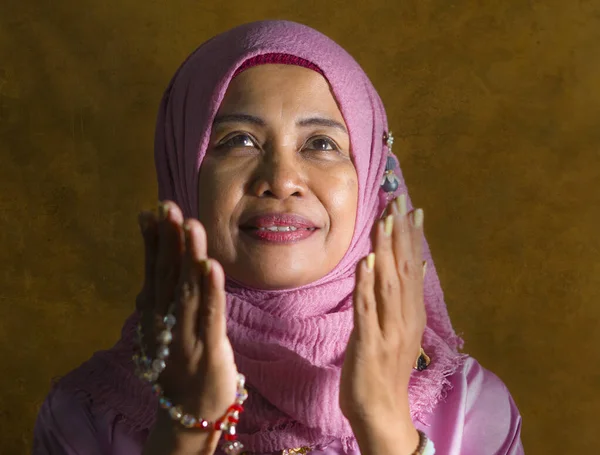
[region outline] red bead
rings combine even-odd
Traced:
[[[228,416],[228,421],[232,423],[237,424],[239,421],[240,420],[235,418],[231,416],[229,418]]]
[[[241,413],[242,412],[243,412],[244,407],[238,404],[234,404],[228,409],[231,410],[235,410]]]
[[[215,422],[214,429],[218,431],[222,430],[221,429],[222,422],[223,421],[219,420]]]
[[[236,436],[235,435],[225,434],[224,439],[227,441],[234,441],[236,440]]]

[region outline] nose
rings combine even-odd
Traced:
[[[282,151],[274,151],[271,153],[265,153],[259,165],[256,170],[256,175],[251,186],[253,194],[258,197],[269,197],[283,200],[292,197],[302,197],[307,193],[306,179],[301,165],[295,157],[293,153],[282,153]]]

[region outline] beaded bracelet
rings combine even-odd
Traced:
[[[180,406],[174,405],[164,394],[162,387],[157,382],[159,376],[165,368],[170,353],[169,346],[172,340],[172,329],[175,325],[176,320],[173,314],[173,305],[163,318],[164,330],[157,336],[158,346],[155,360],[145,353],[141,324],[137,324],[137,342],[140,353],[133,355],[133,360],[136,367],[136,375],[141,379],[152,384],[152,390],[159,399],[159,406],[166,411],[173,420],[177,421],[185,427],[205,430],[212,429],[225,432],[225,444],[221,447],[227,455],[238,455],[243,450],[243,445],[237,439],[236,425],[239,421],[240,414],[243,410],[243,404],[249,395],[245,387],[245,376],[238,373],[237,378],[237,388],[235,401],[227,410],[223,416],[214,423],[199,417],[184,413]]]
[[[424,432],[417,430],[419,435],[419,444],[413,455],[435,455],[435,448],[433,442],[426,436]]]

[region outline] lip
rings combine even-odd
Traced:
[[[298,229],[319,229],[314,223],[305,217],[292,213],[264,213],[262,214],[254,215],[240,225],[242,230],[248,230],[266,228],[277,226],[285,226],[294,227]]]
[[[263,243],[276,244],[292,244],[303,240],[313,235],[319,228],[310,220],[302,216],[291,213],[262,213],[251,217],[240,225],[241,232],[254,240],[257,240]],[[275,226],[284,226],[296,228],[292,231],[270,231],[266,229]]]
[[[273,231],[254,229],[249,229],[245,230],[241,230],[242,234],[256,241],[268,244],[278,244],[280,245],[297,243],[314,235],[317,230],[299,229],[296,231]]]

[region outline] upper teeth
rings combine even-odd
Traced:
[[[258,229],[261,230],[267,230],[276,232],[281,231],[295,231],[299,229],[294,226],[272,226],[268,227],[262,227]]]

